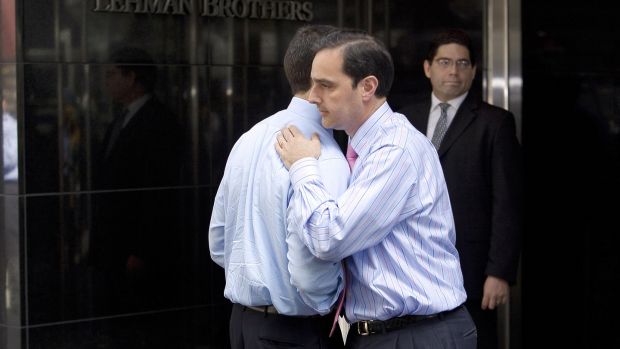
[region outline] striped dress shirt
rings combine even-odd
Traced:
[[[209,246],[212,259],[225,270],[226,283],[224,293],[225,297],[234,303],[249,306],[273,305],[281,315],[302,316],[328,313],[335,302],[344,285],[341,263],[321,260],[312,255],[298,236],[286,229],[287,208],[292,191],[289,175],[274,147],[280,129],[293,123],[308,137],[315,132],[320,135],[322,151],[318,161],[318,168],[325,180],[327,191],[339,196],[345,191],[350,173],[348,165],[331,131],[321,127],[321,117],[316,107],[303,99],[294,97],[286,110],[281,111],[261,121],[240,137],[234,146],[228,158],[224,174],[215,198],[209,229]]]
[[[326,191],[315,159],[305,158],[298,161],[289,169],[294,192],[288,212],[289,226],[293,227],[314,255],[324,260],[337,261],[346,258],[348,285],[345,309],[347,320],[351,323],[363,320],[381,320],[413,314],[426,315],[452,309],[463,303],[466,298],[458,255],[455,245],[455,229],[447,188],[436,150],[426,136],[416,130],[402,114],[394,113],[386,102],[360,127],[350,142],[358,157],[352,172],[348,189],[339,198]]]

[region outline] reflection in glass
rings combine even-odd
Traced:
[[[0,305],[0,324],[7,324],[11,326],[18,326],[22,325],[21,308],[20,251],[19,247],[20,239],[19,212],[20,205],[18,197],[13,195],[0,196]],[[0,341],[0,348],[2,344]]]
[[[14,115],[8,112],[6,106],[6,102],[4,99],[2,102],[3,107],[2,120],[2,137],[3,159],[3,173],[5,181],[16,181],[18,178],[18,146],[17,121]]]
[[[4,193],[13,192],[15,188],[8,188],[5,186],[10,186],[15,187],[17,181],[18,177],[18,128],[16,108],[16,69],[15,65],[7,65],[0,66],[0,97],[2,101],[2,152],[3,175],[5,188]]]
[[[99,313],[115,313],[160,308],[180,299],[180,295],[174,294],[178,283],[177,277],[184,273],[179,269],[184,260],[181,254],[182,232],[175,232],[178,203],[178,198],[170,187],[179,185],[181,176],[182,142],[183,133],[176,116],[153,94],[158,70],[151,57],[144,50],[133,47],[125,47],[114,53],[111,60],[116,64],[108,67],[105,73],[105,87],[114,106],[115,116],[106,133],[95,164],[95,188],[108,190],[125,189],[121,192],[114,191],[101,195],[95,207],[94,235],[92,248],[95,273],[95,307],[99,308]]]

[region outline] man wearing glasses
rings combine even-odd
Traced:
[[[469,91],[476,72],[476,64],[470,37],[463,30],[448,30],[437,35],[431,43],[424,65],[424,71],[432,86],[432,94],[420,102],[406,107],[399,111],[408,117],[412,124],[431,139],[437,150],[447,184],[456,228],[456,246],[459,253],[467,298],[466,305],[478,329],[478,348],[498,348],[496,308],[508,302],[510,285],[516,281],[521,242],[521,226],[522,165],[520,145],[516,137],[515,121],[512,113],[481,101],[480,94]]]

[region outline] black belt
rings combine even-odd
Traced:
[[[276,308],[272,305],[268,305],[266,306],[242,306],[242,310],[244,311],[248,309],[258,312],[263,313],[265,316],[270,315],[274,315],[291,317],[296,318],[318,318],[322,316],[320,315],[284,315],[277,312]]]
[[[259,312],[261,312],[265,314],[278,314],[278,313],[275,307],[271,305],[267,306],[244,306],[244,310],[246,309],[250,309]]]
[[[430,319],[438,318],[440,319],[444,316],[463,307],[463,304],[454,309],[430,315],[411,315],[384,320],[363,320],[352,324],[352,329],[356,331],[360,335],[365,336],[380,333],[384,333],[403,328],[411,324]]]

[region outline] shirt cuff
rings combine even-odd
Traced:
[[[289,171],[292,185],[296,187],[300,184],[316,179],[320,178],[318,164],[318,160],[312,157],[305,157],[295,162],[291,167]]]

